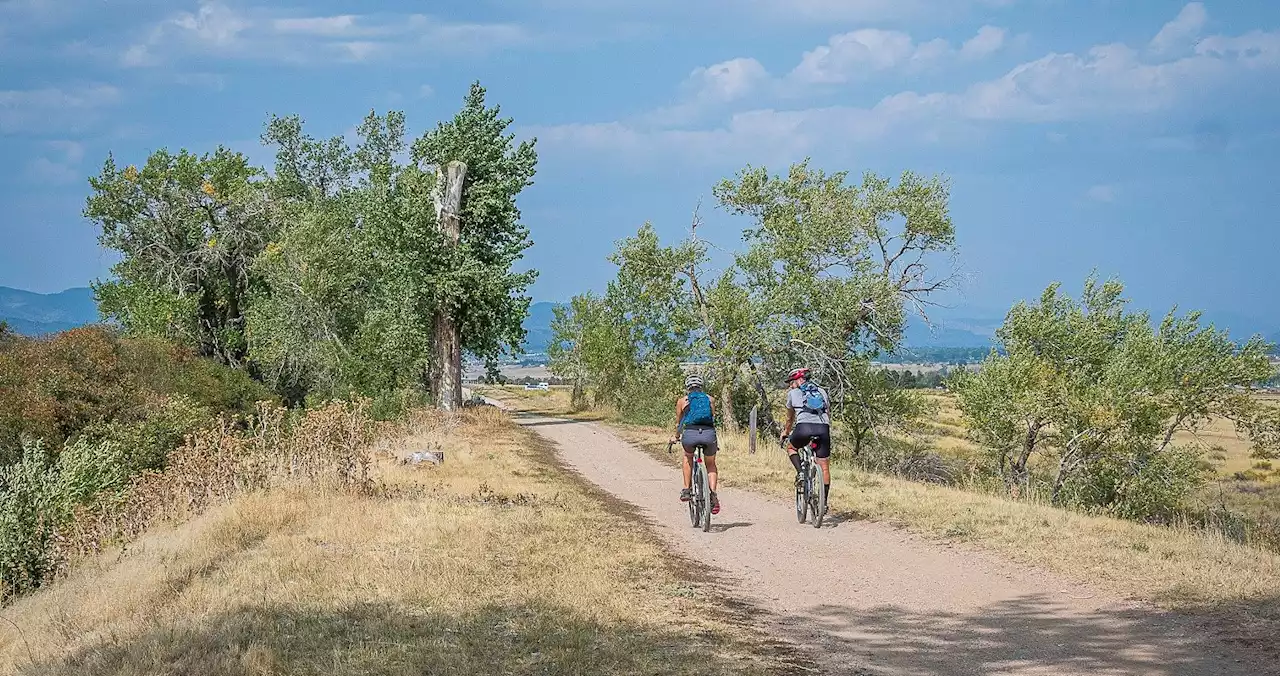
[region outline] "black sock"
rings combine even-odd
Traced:
[[[829,502],[829,498],[830,484],[828,483],[823,485],[824,502]]]
[[[798,453],[794,454],[790,454],[789,458],[791,462],[795,468],[798,473],[801,469],[801,460]]]

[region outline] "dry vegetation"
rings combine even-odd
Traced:
[[[420,413],[377,442],[372,494],[292,485],[251,493],[180,525],[152,529],[127,547],[83,559],[64,579],[6,608],[0,628],[0,672],[23,674],[198,674],[699,673],[767,673],[788,669],[786,653],[760,637],[707,595],[709,588],[680,574],[682,568],[637,522],[556,466],[548,449],[502,414],[482,407],[450,420]],[[445,448],[444,465],[401,465],[395,458],[426,448]]]
[[[1280,629],[1280,554],[1234,543],[1218,535],[1187,529],[1162,527],[1078,513],[980,493],[874,475],[837,463],[831,494],[832,511],[839,515],[887,522],[933,538],[969,543],[1133,598],[1151,601],[1167,608],[1209,612],[1235,624],[1235,631],[1266,640]],[[762,440],[755,455],[748,454],[746,437],[721,434],[721,483],[781,497],[790,497],[794,472],[777,443]],[[567,410],[566,392],[543,393],[506,390],[489,393],[521,408],[549,413]],[[665,451],[669,430],[611,422],[624,437],[664,462],[675,463]],[[934,427],[948,431],[929,435],[932,446],[945,439],[962,454],[977,452],[971,443],[951,433],[960,421],[946,400]]]

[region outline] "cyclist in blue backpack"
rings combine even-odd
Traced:
[[[680,443],[685,451],[683,466],[683,488],[680,494],[680,501],[687,502],[691,499],[692,467],[694,446],[702,445],[710,492],[712,514],[720,513],[720,504],[716,491],[718,477],[716,459],[718,448],[715,426],[714,409],[710,398],[703,390],[703,379],[695,374],[687,376],[685,384],[687,393],[678,400],[676,408],[676,427],[672,443]]]
[[[786,400],[787,418],[782,437],[789,442],[789,458],[797,472],[796,481],[799,486],[805,481],[801,471],[801,462],[796,448],[808,444],[811,439],[818,438],[818,445],[813,454],[823,473],[824,504],[829,504],[830,476],[829,461],[831,449],[829,397],[826,390],[809,381],[810,369],[801,367],[793,370],[786,376],[789,389]]]

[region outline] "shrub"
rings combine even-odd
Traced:
[[[294,483],[361,493],[372,492],[370,443],[372,430],[367,401],[337,402],[306,412],[289,412],[273,404],[263,403],[244,429],[225,417],[190,435],[163,460],[163,472],[145,468],[153,454],[178,429],[200,418],[199,408],[178,398],[166,413],[138,426],[101,427],[97,436],[84,435],[67,444],[59,454],[48,453],[40,442],[26,444],[20,461],[0,470],[0,596],[5,598],[34,589],[58,573],[73,557],[101,550],[106,545],[130,540],[157,521],[184,519],[244,493]],[[122,442],[132,435],[150,448],[140,452]]]
[[[55,457],[46,451],[40,442],[24,444],[20,461],[0,469],[0,600],[34,589],[50,577],[57,567],[54,543],[60,528],[65,524],[67,513],[61,496]]]
[[[1065,503],[1087,511],[1101,511],[1115,517],[1136,520],[1169,520],[1181,512],[1185,498],[1206,482],[1207,474],[1201,463],[1201,451],[1195,447],[1171,446],[1159,453],[1107,454],[1090,463],[1083,471],[1074,474],[1064,487],[1063,495]]]
[[[47,449],[61,449],[65,441],[93,426],[116,422],[127,424],[143,420],[156,410],[157,403],[179,394],[214,412],[250,413],[258,400],[274,399],[267,390],[244,373],[194,355],[191,351],[153,340],[121,338],[105,327],[84,327],[40,339],[18,339],[0,352],[0,465],[15,462],[22,454],[21,438],[41,439]]]

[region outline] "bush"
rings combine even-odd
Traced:
[[[244,493],[288,483],[300,483],[368,494],[375,487],[370,476],[372,420],[367,415],[368,401],[336,402],[304,413],[288,411],[264,402],[244,430],[224,419],[193,433],[163,460],[164,471],[137,470],[173,431],[199,418],[199,409],[179,398],[165,416],[158,416],[147,426],[104,428],[97,437],[85,435],[71,442],[58,454],[48,453],[42,443],[26,443],[20,461],[0,470],[0,598],[6,599],[38,587],[56,575],[72,557],[99,551],[106,545],[129,540],[159,520],[187,518]],[[121,441],[132,434],[152,445],[150,451],[138,452]]]
[[[151,340],[121,338],[105,327],[84,327],[40,339],[17,339],[0,352],[0,465],[17,461],[22,453],[21,438],[41,439],[47,449],[61,449],[64,443],[90,427],[115,422],[129,424],[145,420],[162,401],[179,394],[214,412],[250,413],[257,401],[274,397],[246,374],[196,356],[186,349]]]
[[[24,444],[22,456],[18,462],[0,469],[0,600],[34,589],[50,577],[57,568],[55,540],[68,515],[60,489],[56,460],[39,442]]]
[[[99,445],[112,444],[123,449],[118,460],[128,475],[141,471],[163,468],[166,456],[183,442],[186,436],[211,425],[214,417],[210,410],[184,395],[178,395],[158,403],[149,415],[137,422],[110,421],[91,424],[76,439]]]
[[[1185,499],[1206,482],[1207,476],[1201,464],[1202,456],[1199,450],[1193,447],[1171,446],[1161,453],[1108,454],[1087,466],[1085,470],[1074,474],[1064,487],[1063,501],[1085,511],[1100,511],[1119,518],[1144,521],[1172,519],[1181,512]]]

